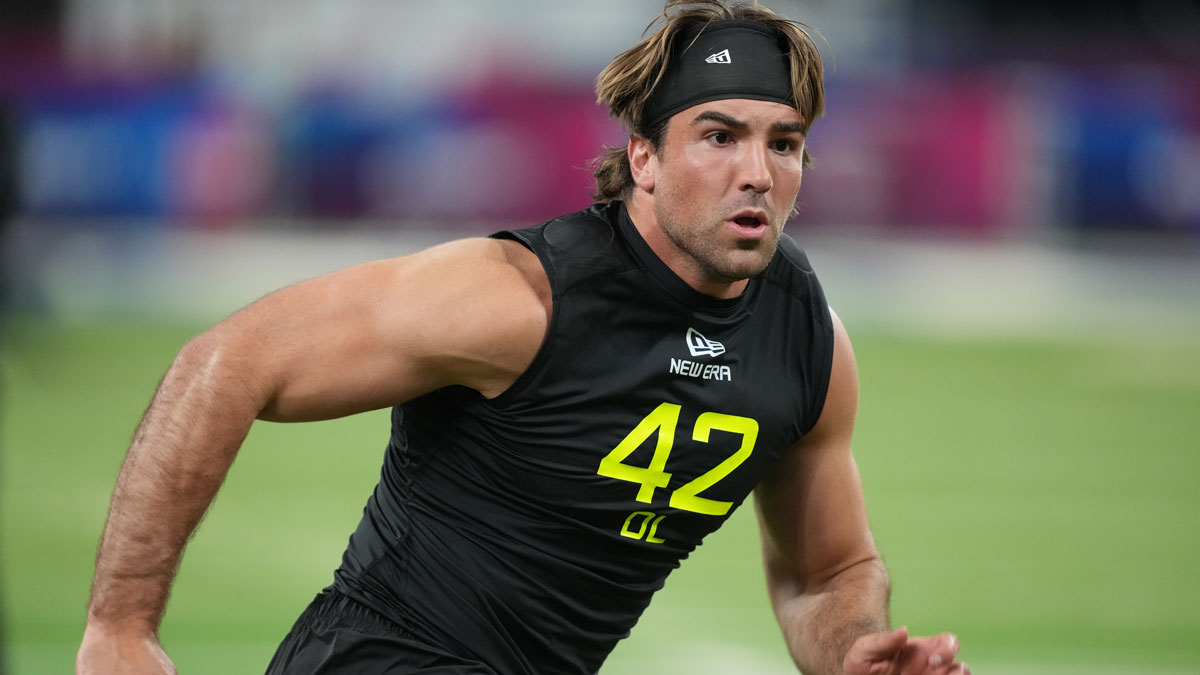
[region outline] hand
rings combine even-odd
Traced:
[[[111,675],[115,674],[146,675],[177,675],[178,671],[161,646],[156,636],[152,633],[114,631],[88,624],[76,660],[76,675]]]
[[[947,633],[926,637],[910,637],[906,628],[900,628],[888,633],[879,633],[864,635],[854,642],[843,661],[843,674],[848,675],[970,675],[970,671],[965,664],[954,661],[960,646],[954,635]]]

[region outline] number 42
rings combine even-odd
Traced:
[[[663,402],[643,419],[609,454],[601,460],[597,474],[638,484],[637,502],[651,503],[656,489],[667,487],[672,475],[664,470],[673,445],[681,409],[681,405]],[[708,471],[672,492],[669,501],[670,507],[702,514],[718,516],[725,515],[732,506],[732,502],[714,500],[699,496],[700,492],[711,487],[727,476],[745,461],[753,452],[759,428],[755,419],[706,411],[698,417],[693,428],[692,440],[707,444],[713,430],[739,434],[742,438],[739,448],[730,456]],[[639,467],[623,463],[641,444],[657,434],[655,448],[648,467]]]

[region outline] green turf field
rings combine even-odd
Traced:
[[[953,628],[964,642],[964,657],[977,674],[1200,673],[1200,488],[1200,337],[937,341],[857,331],[855,337],[863,385],[857,449],[876,535],[894,579],[893,619],[921,633]],[[0,513],[0,576],[9,674],[69,673],[82,627],[95,545],[125,446],[159,376],[193,328],[149,324],[111,323],[61,326],[25,319],[11,322],[4,347]],[[188,551],[161,634],[183,673],[261,672],[276,643],[314,592],[327,583],[375,479],[386,439],[386,414],[375,414],[309,425],[257,425],[219,498]],[[604,673],[787,673],[790,668],[763,591],[752,515],[744,508],[671,579],[630,639],[617,648]]]

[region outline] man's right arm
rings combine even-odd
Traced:
[[[298,284],[263,298],[186,344],[165,375],[135,434],[119,476],[99,548],[85,635],[75,664],[79,673],[175,672],[156,638],[170,586],[187,540],[212,501],[254,419],[301,421],[333,418],[392,405],[449,384],[463,384],[491,397],[505,390],[531,362],[546,332],[550,306],[548,283],[534,254],[512,241],[463,240],[400,259],[372,262]]]

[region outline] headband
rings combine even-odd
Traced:
[[[775,32],[759,22],[740,20],[725,20],[710,23],[675,38],[666,71],[647,99],[643,114],[643,128],[648,129],[686,108],[709,101],[736,98],[778,102],[798,108],[793,96],[788,44]]]

